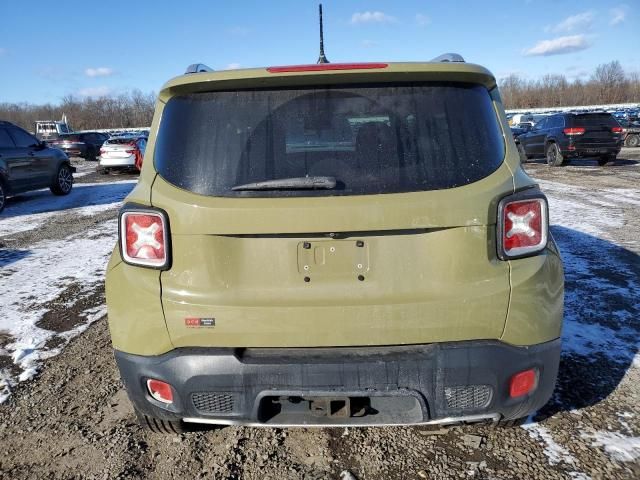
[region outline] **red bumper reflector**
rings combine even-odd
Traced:
[[[173,402],[173,390],[169,384],[158,380],[153,379],[149,379],[147,382],[147,387],[151,396],[158,401],[164,403],[169,404]]]
[[[510,382],[510,397],[513,398],[520,397],[526,395],[535,389],[537,385],[537,374],[535,369],[530,369],[518,373],[512,376]]]
[[[323,64],[294,65],[288,66],[280,66],[268,67],[266,70],[270,73],[304,72],[339,70],[352,70],[375,69],[380,69],[389,67],[387,63],[327,63]]]

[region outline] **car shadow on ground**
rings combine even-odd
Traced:
[[[583,408],[597,404],[609,396],[616,388],[634,362],[634,358],[640,349],[640,294],[640,256],[635,253],[601,238],[560,226],[552,226],[552,234],[559,245],[565,268],[565,310],[562,340],[563,344],[559,375],[554,395],[551,400],[537,415],[537,419],[547,418],[558,412]]]
[[[134,188],[136,181],[132,180],[114,183],[94,184],[75,184],[71,192],[65,196],[55,196],[47,189],[23,193],[7,199],[5,210],[0,215],[0,232],[2,227],[2,219],[7,218],[86,207],[109,204],[119,202]]]
[[[2,248],[2,244],[0,242],[0,268],[3,268],[13,263],[18,261],[31,255],[31,250],[20,249]],[[1,278],[4,272],[0,271],[0,276]]]

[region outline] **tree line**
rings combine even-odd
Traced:
[[[89,130],[93,129],[150,127],[154,111],[156,95],[152,93],[146,94],[136,89],[129,93],[112,96],[79,98],[70,95],[63,98],[59,104],[53,104],[49,103],[40,105],[25,103],[0,103],[0,120],[7,120],[20,126],[29,131],[33,131],[35,120],[61,120],[63,113],[67,118],[71,127],[75,130]]]
[[[570,81],[562,74],[552,74],[546,75],[536,80],[528,80],[514,74],[500,80],[499,85],[502,98],[506,108],[523,108],[552,107],[630,103],[640,103],[640,72],[634,72],[626,73],[618,61],[614,61],[598,66],[587,79]]]
[[[499,81],[499,85],[505,108],[525,108],[624,103],[640,103],[640,72],[626,73],[617,60],[598,66],[588,79],[569,81],[564,75],[556,74],[546,75],[536,80],[529,80],[513,74]],[[117,128],[147,127],[151,124],[155,103],[155,94],[135,90],[129,93],[113,96],[80,98],[66,95],[59,104],[0,103],[0,120],[7,120],[31,131],[36,120],[60,120],[65,113],[72,128],[78,130]]]

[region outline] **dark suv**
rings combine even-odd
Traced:
[[[599,166],[615,159],[621,148],[622,138],[622,128],[611,114],[603,112],[594,113],[564,113],[552,115],[545,118],[538,123],[528,132],[518,136],[516,141],[522,162],[534,157],[545,156],[548,164],[552,166],[559,166],[565,163],[568,159],[576,157],[598,157]]]
[[[49,187],[54,195],[66,195],[71,191],[73,183],[73,173],[76,169],[71,166],[67,155],[58,149],[48,147],[46,144],[24,130],[6,121],[0,121],[0,213],[5,205],[7,196],[37,189]]]

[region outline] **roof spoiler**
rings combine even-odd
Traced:
[[[460,55],[456,53],[445,53],[443,54],[438,56],[432,59],[431,62],[465,62],[464,58]]]
[[[200,63],[195,63],[197,64],[192,64],[188,66],[185,72],[185,74],[199,73],[207,72],[211,72],[214,70],[213,69],[204,64]]]

